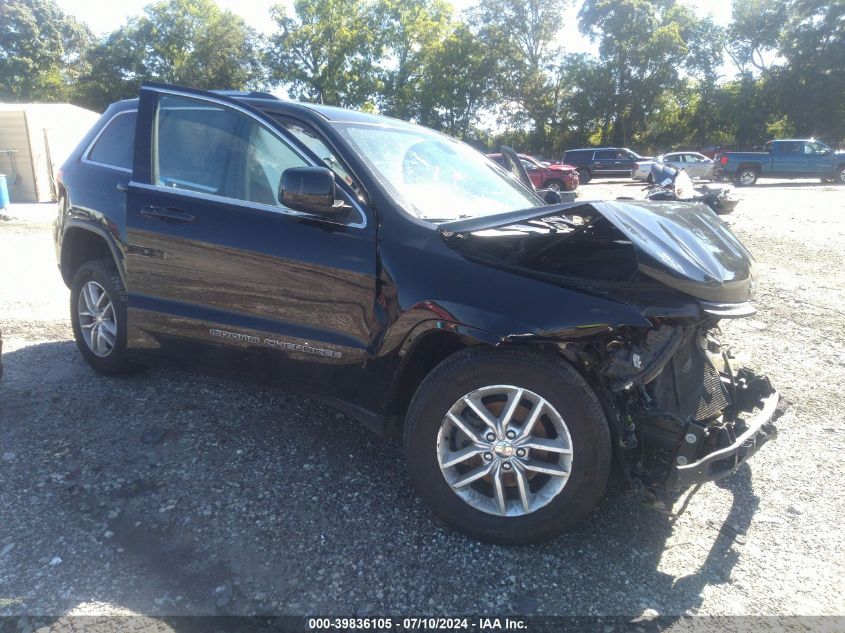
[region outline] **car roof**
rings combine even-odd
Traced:
[[[592,147],[590,148],[578,148],[574,149],[566,150],[567,152],[574,151],[586,151],[609,150],[616,150],[627,149],[620,147]]]
[[[411,128],[420,128],[415,124],[391,117],[337,107],[296,101],[284,100],[267,93],[239,91],[219,90],[221,91],[208,91],[213,94],[239,101],[261,110],[266,110],[270,109],[279,112],[285,112],[314,115],[333,123],[358,123],[383,126]],[[113,103],[109,108],[113,111],[120,111],[138,107],[138,97]],[[179,89],[178,85],[168,87]]]

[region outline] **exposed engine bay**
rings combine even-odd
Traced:
[[[463,227],[457,222],[445,227],[444,238],[468,259],[638,307],[652,327],[608,327],[599,333],[556,344],[563,354],[586,375],[599,396],[614,433],[616,460],[626,465],[625,474],[632,489],[677,490],[699,482],[718,479],[734,472],[759,446],[776,435],[773,420],[779,397],[767,378],[732,366],[730,349],[722,342],[719,320],[753,315],[754,259],[709,208],[669,203],[599,203],[564,204],[564,212],[554,216],[519,218],[508,224]]]

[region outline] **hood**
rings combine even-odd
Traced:
[[[570,203],[441,224],[438,230],[449,240],[503,259],[507,264],[569,279],[578,278],[606,285],[624,285],[644,276],[672,289],[704,301],[723,303],[741,303],[751,299],[755,282],[755,262],[753,257],[724,223],[706,206],[700,203],[640,201],[597,201]],[[570,222],[568,218],[580,219],[581,223]]]
[[[567,171],[574,171],[578,168],[572,165],[560,163],[552,164],[547,168],[552,170]]]

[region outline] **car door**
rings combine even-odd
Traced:
[[[639,157],[632,153],[626,150],[618,150],[614,167],[617,174],[619,175],[630,176],[635,166],[636,162]]]
[[[164,355],[187,365],[227,365],[230,369],[306,388],[310,387],[342,397],[355,389],[353,378],[375,333],[375,226],[344,183],[337,180],[338,193],[351,208],[344,220],[328,220],[288,209],[279,203],[277,193],[281,174],[288,168],[318,164],[279,127],[249,106],[215,94],[154,85],[141,89],[133,177],[127,188],[127,247],[126,268],[129,322],[128,347],[132,353]]]
[[[682,154],[673,153],[671,154],[667,154],[663,156],[662,163],[669,165],[678,170],[683,169],[687,167],[684,160]]]
[[[501,146],[500,150],[503,160],[503,166],[508,171],[518,180],[530,190],[536,189],[522,161],[513,149],[507,146]]]
[[[773,144],[773,152],[772,175],[793,176],[803,174],[806,168],[802,143],[795,141],[780,141]]]
[[[520,161],[528,176],[532,184],[533,188],[538,189],[542,188],[545,169],[530,161],[520,157]]]
[[[832,175],[834,170],[836,157],[831,149],[822,143],[814,141],[809,141],[804,143],[804,173],[808,176],[827,176]]]
[[[595,173],[606,174],[611,174],[615,173],[616,157],[616,151],[612,150],[596,150],[594,156],[594,166],[592,171]]]
[[[710,172],[712,169],[712,161],[701,155],[694,153],[685,153],[680,156],[683,160],[683,164],[690,177],[704,179],[710,178]]]

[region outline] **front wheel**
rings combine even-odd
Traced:
[[[520,348],[510,350],[482,348],[463,351],[445,360],[425,379],[415,395],[406,418],[404,443],[410,478],[419,495],[439,518],[472,537],[492,542],[514,544],[537,542],[565,531],[589,514],[606,487],[611,459],[609,428],[598,400],[581,375],[560,359]]]
[[[742,186],[751,186],[755,184],[758,178],[758,172],[752,169],[742,169],[737,172],[735,179],[737,185]]]
[[[85,262],[77,272],[71,284],[71,296],[70,305],[72,326],[77,345],[82,355],[91,367],[102,374],[115,375],[127,373],[137,368],[126,358],[127,296],[119,274],[110,258]]]
[[[545,188],[550,190],[559,192],[565,190],[564,184],[558,180],[553,179],[545,182],[544,187]]]

